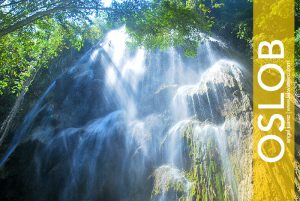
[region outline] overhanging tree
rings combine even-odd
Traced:
[[[108,11],[108,18],[110,22],[122,24],[126,24],[127,29],[132,38],[132,45],[145,47],[149,49],[165,49],[169,47],[182,46],[187,56],[195,56],[197,53],[197,48],[202,40],[204,35],[200,33],[209,33],[214,23],[213,17],[209,14],[214,10],[223,6],[222,0],[157,0],[149,1],[133,0],[123,2],[115,1],[112,5],[112,11]],[[125,9],[127,8],[136,8],[134,9]]]
[[[62,51],[67,48],[73,47],[79,50],[87,38],[95,37],[100,38],[102,34],[100,27],[96,26],[92,26],[92,22],[89,17],[98,13],[103,8],[102,4],[95,0],[80,1],[60,0],[8,0],[0,2],[0,95],[8,96],[15,93],[16,101],[7,117],[2,123],[0,130],[1,135],[0,142],[1,145],[7,135],[16,114],[30,85],[39,69],[48,66],[48,62],[56,57]]]
[[[104,8],[102,3],[98,0],[10,0],[4,1],[0,4],[0,37],[15,31],[45,17],[52,17],[63,23],[65,19],[78,20],[87,19],[88,21],[88,16],[100,11],[101,10],[105,10],[110,8]]]

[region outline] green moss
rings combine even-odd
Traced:
[[[193,121],[187,125],[183,132],[183,136],[187,143],[189,151],[189,156],[191,157],[192,163],[190,170],[186,174],[188,178],[193,184],[190,191],[191,200],[200,201],[219,201],[230,200],[230,197],[228,193],[226,193],[226,177],[224,174],[224,170],[222,167],[222,163],[220,154],[218,149],[218,145],[216,141],[213,136],[208,135],[203,137],[206,138],[204,142],[199,141],[199,139],[194,137],[194,127],[201,125],[199,122]]]
[[[168,176],[170,168],[161,169],[160,173],[155,177],[159,178],[165,182],[163,186],[159,185],[154,185],[156,186],[153,191],[153,194],[157,196],[163,193],[176,193],[176,200],[195,201],[228,201],[232,200],[230,186],[228,183],[229,180],[226,175],[222,166],[222,162],[218,147],[219,147],[214,135],[204,134],[194,133],[195,127],[196,126],[201,129],[201,123],[197,121],[193,120],[182,129],[182,136],[187,146],[188,156],[190,159],[191,163],[188,167],[190,168],[186,172],[182,172],[184,178],[188,180],[190,184],[189,192],[186,192],[186,183],[181,180],[175,180]],[[179,176],[179,173],[175,174]]]
[[[170,192],[174,192],[180,197],[182,197],[185,193],[185,187],[187,183],[184,173],[183,173],[176,169],[170,166],[160,166],[154,173],[154,187],[152,193],[152,197],[157,196],[161,194]]]

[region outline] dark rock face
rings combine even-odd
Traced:
[[[27,176],[32,174],[35,170],[31,164],[30,166],[30,160],[31,162],[35,151],[40,150],[38,149],[44,145],[37,141],[30,141],[30,142],[22,144],[19,146],[6,164],[4,168],[1,169],[1,177],[0,181],[1,191],[1,200],[7,201],[16,200],[20,200],[21,197],[25,200],[33,200],[32,194],[35,190],[36,185],[33,178]]]
[[[53,119],[50,121],[56,122],[60,122],[59,128],[64,128],[76,126],[81,126],[87,123],[87,122],[100,116],[102,116],[110,112],[116,108],[113,102],[107,102],[105,95],[103,92],[104,84],[103,71],[101,76],[95,76],[99,73],[94,69],[102,69],[101,63],[95,62],[91,64],[86,64],[84,63],[79,65],[89,65],[89,69],[83,72],[69,72],[61,76],[56,80],[55,87],[51,93],[47,98],[49,104],[45,112],[49,112]],[[104,59],[98,55],[98,60],[100,61]],[[46,116],[42,112],[41,116]]]
[[[23,200],[34,200],[38,201],[49,200],[63,200],[67,199],[71,201],[90,200],[105,200],[109,201],[130,199],[134,197],[143,200],[148,200],[151,193],[152,180],[147,178],[151,173],[149,161],[146,160],[141,150],[138,149],[138,145],[135,141],[128,138],[124,123],[123,114],[116,113],[111,116],[103,120],[92,122],[86,127],[79,129],[74,128],[67,129],[58,134],[49,144],[43,144],[36,140],[27,142],[18,148],[3,170],[5,179],[2,179],[0,185],[4,187],[7,191],[1,191],[7,200],[17,199],[24,194]],[[143,182],[143,186],[139,185]]]

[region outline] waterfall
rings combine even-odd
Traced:
[[[8,149],[8,150],[0,162],[0,168],[5,163],[8,158],[14,151],[17,146],[20,142],[20,141],[28,131],[29,128],[32,123],[36,117],[39,112],[43,109],[42,104],[44,101],[44,100],[49,93],[53,88],[55,86],[55,82],[53,82],[39,99],[35,105],[32,109],[25,117],[20,129],[15,135],[12,141],[11,145]]]
[[[241,168],[241,157],[247,158],[251,152],[249,145],[249,136],[251,132],[251,107],[250,94],[243,65],[225,53],[228,47],[222,42],[210,36],[200,45],[197,58],[186,58],[177,47],[165,51],[140,49],[134,50],[127,48],[126,43],[129,39],[124,26],[108,33],[103,42],[96,45],[78,62],[53,82],[25,118],[22,125],[15,135],[7,152],[1,160],[1,167],[5,167],[14,151],[22,144],[34,147],[26,172],[26,177],[31,178],[30,186],[32,190],[25,195],[24,200],[48,200],[71,201],[83,200],[126,201],[223,200],[245,200],[251,191],[250,166]]]

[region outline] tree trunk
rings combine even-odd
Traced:
[[[20,108],[20,107],[22,104],[28,88],[34,79],[38,71],[37,69],[36,72],[31,75],[25,82],[22,89],[20,94],[17,98],[14,105],[9,114],[4,121],[1,126],[0,131],[1,138],[0,139],[0,146],[2,145],[6,138],[7,137],[12,125],[14,118],[15,120],[16,115]]]

